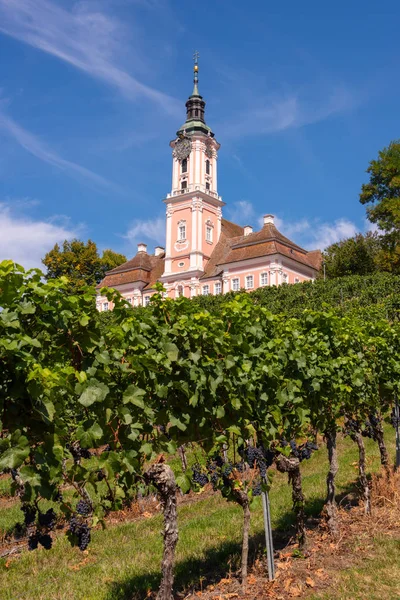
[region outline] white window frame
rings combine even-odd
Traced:
[[[248,289],[254,289],[254,275],[250,274],[245,276],[245,288]],[[250,286],[248,282],[251,277],[251,284]]]
[[[186,221],[180,221],[178,224],[178,241],[185,241],[186,239]]]
[[[143,304],[144,306],[148,306],[150,303],[151,295],[146,295],[145,297],[144,295],[144,300]]]
[[[240,289],[240,278],[238,277],[236,277],[231,280],[231,287],[232,291],[239,291]],[[236,281],[237,283],[237,288],[236,285]]]
[[[264,272],[260,273],[260,287],[263,287],[268,285],[268,272]],[[264,282],[263,283],[263,278],[266,278],[266,281]]]
[[[206,225],[206,241],[210,243],[214,242],[213,241],[213,229],[210,225]]]
[[[184,287],[182,284],[178,284],[175,291],[176,298],[183,297],[184,295]]]
[[[282,273],[282,283],[288,283],[288,280],[289,278],[287,273]]]
[[[300,280],[297,276],[294,280],[294,283],[300,283]]]
[[[109,302],[103,302],[102,305],[102,311],[108,311],[109,309]]]
[[[209,295],[210,295],[210,288],[209,284],[204,284],[202,288],[202,295],[206,296]]]
[[[217,295],[221,294],[222,292],[222,286],[221,282],[216,282],[214,285],[214,294]]]
[[[132,298],[131,297],[127,297],[126,300],[129,304],[132,304]]]

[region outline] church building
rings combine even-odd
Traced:
[[[218,192],[217,165],[220,145],[205,120],[205,103],[198,89],[198,64],[195,58],[193,91],[186,103],[186,121],[177,132],[176,138],[169,143],[172,149],[172,189],[164,200],[166,207],[166,247],[157,246],[151,255],[144,243],[138,244],[137,254],[132,259],[108,272],[98,286],[99,294],[96,302],[99,310],[109,310],[113,307],[100,293],[100,289],[104,286],[117,289],[133,306],[147,305],[154,291],[153,287],[156,282],[162,282],[169,297],[175,298],[183,295],[189,298],[199,295],[219,294],[242,289],[251,290],[265,286],[279,285],[283,283],[292,284],[315,278],[321,263],[321,254],[319,250],[307,251],[294,243],[279,232],[274,223],[274,217],[271,213],[264,216],[262,229],[254,232],[251,226],[242,226],[223,219],[222,212],[225,204]]]

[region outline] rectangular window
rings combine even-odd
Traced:
[[[206,241],[211,242],[212,242],[212,227],[208,226],[206,228]]]
[[[149,305],[150,301],[150,295],[146,296],[144,298],[144,305],[147,306]]]
[[[206,190],[209,191],[210,189],[210,183],[208,182],[206,182]]]
[[[184,160],[183,158],[181,165],[181,169],[182,173],[186,173],[187,172],[188,162],[186,158]]]
[[[253,275],[249,275],[247,276],[246,277],[246,289],[252,289],[254,286],[254,279]]]
[[[239,278],[236,278],[232,279],[232,290],[235,291],[239,291],[240,287],[240,285]]]
[[[299,278],[295,278],[294,281],[294,283],[299,283],[300,282]]]
[[[265,286],[268,285],[268,274],[266,273],[261,273],[260,280],[260,284],[261,286]]]
[[[186,190],[187,188],[187,180],[183,180],[181,183],[181,188],[182,190]]]
[[[133,298],[130,297],[126,298],[126,299],[128,303],[132,304],[132,299]]]
[[[202,289],[202,295],[206,295],[205,296],[209,295],[210,291],[209,293],[209,285],[204,285]]]
[[[288,275],[287,273],[283,273],[282,276],[282,281],[283,283],[287,283],[288,281]]]
[[[109,304],[108,302],[104,302],[103,305],[103,311],[108,311],[109,309]]]
[[[221,294],[222,286],[221,287],[221,282],[216,282],[214,286],[214,292],[216,295]]]
[[[185,240],[186,238],[186,225],[182,224],[180,226],[179,224],[178,235],[178,239],[181,240]]]

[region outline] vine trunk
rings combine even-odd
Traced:
[[[154,464],[147,472],[146,477],[147,481],[151,482],[156,486],[161,502],[164,518],[164,530],[163,534],[164,542],[163,556],[161,568],[162,574],[161,582],[157,597],[157,600],[173,600],[172,592],[174,577],[174,562],[176,545],[178,540],[176,486],[174,474],[170,467],[163,463]]]
[[[370,490],[367,476],[366,475],[366,464],[365,447],[363,438],[361,432],[356,432],[355,435],[356,442],[359,450],[359,477],[364,503],[365,513],[370,515],[371,511]]]
[[[327,517],[327,524],[330,532],[335,538],[338,534],[339,529],[338,520],[338,512],[335,497],[336,492],[335,479],[338,469],[337,442],[337,438],[336,425],[326,431],[325,434],[328,452],[329,465],[329,469],[327,477],[327,495],[325,508]]]

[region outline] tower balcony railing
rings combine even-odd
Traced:
[[[194,193],[192,192],[200,191],[214,198],[221,200],[221,197],[216,192],[206,189],[206,185],[194,184],[190,184],[186,188],[174,190],[170,193],[167,194],[167,199],[189,193]]]

